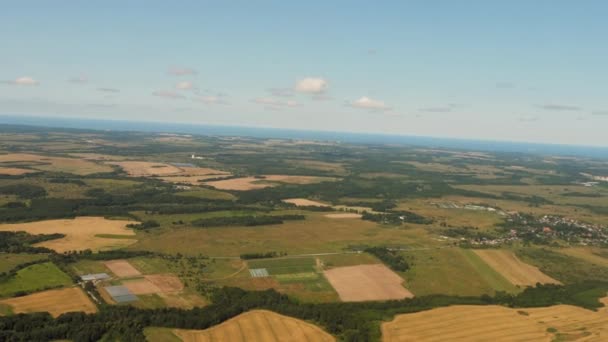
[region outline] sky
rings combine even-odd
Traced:
[[[503,1],[404,1],[259,1],[253,0],[231,1],[37,1],[22,0],[0,2],[0,115],[51,116],[304,129],[603,146],[608,146],[608,1],[519,0]]]

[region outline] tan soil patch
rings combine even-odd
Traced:
[[[514,309],[498,306],[474,306],[458,305],[416,313],[399,315],[393,320],[382,324],[382,334],[384,342],[403,341],[510,341],[554,341],[557,335],[546,330],[553,327],[561,336],[560,340],[569,341],[579,340],[590,341],[606,341],[608,337],[608,319],[606,319],[607,309],[603,308],[596,312],[573,306],[565,305],[560,305],[541,308],[530,308]]]
[[[37,172],[38,171],[27,169],[16,168],[6,167],[0,167],[0,175],[20,175]]]
[[[149,281],[159,288],[163,293],[172,293],[182,291],[184,288],[184,286],[178,277],[171,275],[146,275],[145,279]]]
[[[64,238],[46,241],[35,245],[45,247],[60,253],[67,251],[90,249],[94,251],[111,249],[123,247],[136,243],[137,239],[118,239],[99,237],[95,236],[99,234],[124,235],[135,235],[134,231],[126,227],[129,224],[135,223],[134,221],[120,220],[108,220],[102,217],[78,217],[74,219],[49,220],[25,223],[13,224],[0,224],[0,231],[23,231],[33,234],[45,234],[60,233],[66,235]]]
[[[338,293],[341,300],[346,302],[351,301],[360,301],[383,300],[400,299],[413,297],[413,294],[402,286],[403,280],[402,278],[382,264],[374,264],[370,265],[362,265],[342,267],[337,267],[323,272],[330,283]]]
[[[28,164],[34,169],[44,171],[51,171],[64,172],[82,175],[103,172],[109,172],[114,171],[110,166],[98,164],[93,162],[78,158],[52,157],[33,154],[21,153],[0,155],[0,163],[17,162]]]
[[[15,313],[49,312],[54,318],[66,312],[76,312],[95,313],[97,310],[94,304],[81,288],[75,287],[62,289],[50,290],[19,297],[2,300],[0,304],[5,304],[10,305]]]
[[[361,214],[353,213],[337,213],[333,214],[329,214],[323,215],[328,218],[339,219],[358,219],[362,217],[362,215]]]
[[[140,271],[131,265],[128,261],[124,260],[113,260],[104,262],[104,265],[114,274],[119,277],[133,277],[141,275]]]
[[[310,200],[302,198],[294,198],[290,199],[284,199],[283,202],[289,203],[293,204],[297,206],[318,206],[320,207],[331,206],[330,204],[326,204],[321,202]]]
[[[209,342],[213,341],[222,342],[267,342],[278,341],[276,342],[289,341],[295,342],[302,341],[335,341],[335,338],[318,327],[304,321],[264,310],[253,310],[237,316],[225,322],[211,328],[204,330],[190,330],[176,329],[172,332],[185,342]]]
[[[538,283],[546,283],[561,284],[560,282],[541,272],[538,268],[523,262],[511,251],[505,250],[488,250],[474,250],[474,252],[496,271],[505,277],[510,282],[515,285],[526,286],[534,286]]]
[[[277,185],[275,185],[268,183],[258,183],[264,179],[261,179],[253,177],[241,177],[243,178],[238,178],[223,180],[205,182],[205,185],[211,186],[217,189],[224,190],[232,190],[241,191],[261,189]]]
[[[153,283],[146,279],[142,279],[138,280],[128,281],[122,283],[122,285],[129,289],[133,294],[138,295],[154,294],[162,292],[160,288]]]

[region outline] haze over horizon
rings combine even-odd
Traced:
[[[154,1],[108,2],[103,3],[23,1],[9,5],[0,14],[0,37],[4,47],[0,59],[0,114],[175,122],[204,124],[373,133],[583,145],[607,146],[608,108],[606,90],[608,47],[603,43],[608,32],[606,17],[608,3],[602,1],[573,2],[549,1],[492,3],[483,1],[449,2],[390,1],[378,3],[360,1],[232,3],[182,2],[178,5]]]

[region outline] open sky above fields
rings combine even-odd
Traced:
[[[608,75],[604,62],[608,56],[608,46],[602,43],[608,31],[605,15],[608,3],[598,0],[580,3],[563,1],[522,1],[497,2],[473,1],[459,2],[387,1],[380,3],[366,1],[250,2],[213,2],[185,1],[178,4],[156,1],[55,2],[21,1],[4,5],[0,14],[0,40],[4,46],[0,59],[0,114],[68,116],[90,118],[169,121],[175,122],[383,133],[608,146],[604,131],[608,118],[604,81]]]

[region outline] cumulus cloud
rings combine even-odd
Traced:
[[[152,92],[152,95],[169,99],[183,99],[186,98],[182,95],[178,93],[173,91],[160,90]]]
[[[539,106],[541,109],[553,111],[578,111],[582,109],[581,107],[576,106],[572,105],[556,104],[546,104]]]
[[[111,88],[103,87],[101,88],[97,88],[98,91],[109,93],[116,93],[120,92],[120,90],[116,88]]]
[[[364,96],[350,103],[350,105],[357,108],[373,110],[390,110],[390,107],[386,105],[383,101],[377,100]]]
[[[176,76],[196,75],[198,72],[194,69],[186,67],[171,67],[168,71],[169,74]]]
[[[176,84],[176,89],[183,90],[190,90],[194,88],[194,86],[192,82],[188,81],[183,81]]]
[[[308,77],[298,81],[295,86],[295,90],[302,93],[319,94],[324,93],[328,88],[329,85],[326,79],[315,77]]]
[[[36,80],[31,77],[27,76],[23,76],[23,77],[16,78],[15,80],[7,81],[5,83],[13,85],[22,86],[34,86],[39,85],[39,81]]]

